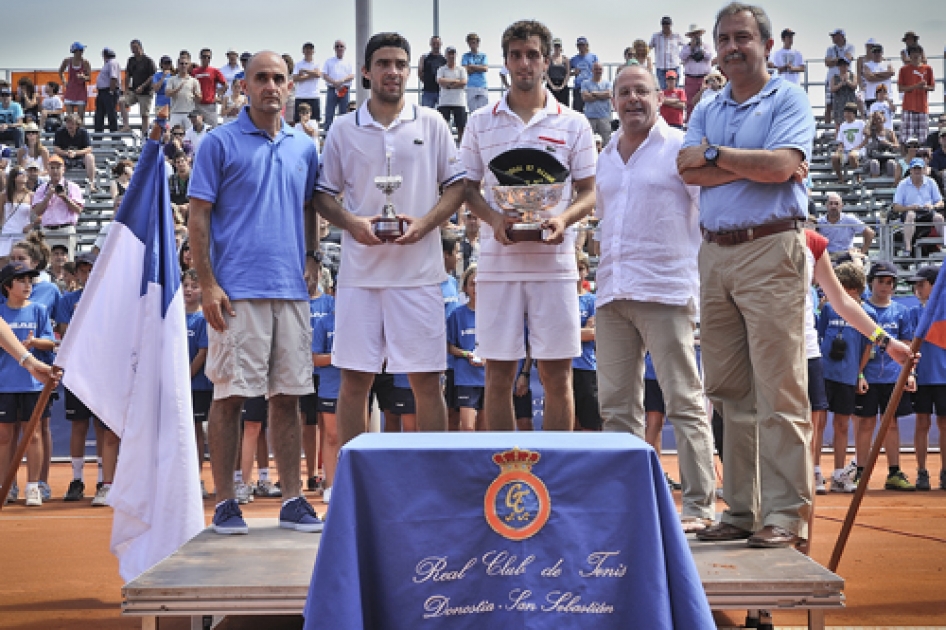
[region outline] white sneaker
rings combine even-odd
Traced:
[[[38,485],[29,484],[26,489],[25,496],[25,505],[28,507],[37,507],[42,505],[42,498],[40,489]]]
[[[332,487],[329,487],[323,491],[322,497],[322,501],[325,505],[329,504],[332,491]]]
[[[831,492],[840,493],[853,493],[857,491],[857,486],[852,479],[852,475],[848,472],[848,468],[841,470],[836,470],[832,476],[831,486],[830,488]]]
[[[235,492],[236,498],[239,504],[245,504],[253,502],[254,498],[251,486],[243,482],[235,484]]]
[[[104,507],[108,505],[107,499],[111,486],[110,484],[103,484],[97,491],[91,503],[92,507]]]
[[[259,480],[257,483],[254,491],[257,496],[266,497],[282,497],[281,489],[277,487],[269,480]]]
[[[827,495],[827,489],[825,481],[823,476],[820,472],[815,474],[815,491],[817,495]]]

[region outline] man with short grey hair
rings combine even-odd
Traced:
[[[603,145],[607,145],[611,137],[612,132],[611,125],[611,82],[603,79],[603,67],[599,62],[595,61],[592,66],[592,78],[584,82],[582,86],[581,95],[584,102],[584,113],[590,124],[593,132],[601,136]]]
[[[806,242],[802,226],[807,217],[808,196],[803,182],[816,128],[806,92],[779,76],[770,77],[766,66],[773,44],[770,21],[763,8],[734,2],[718,12],[714,33],[720,68],[730,81],[717,98],[701,102],[695,109],[676,165],[685,183],[701,186],[700,219],[705,238],[699,253],[702,352],[706,392],[724,420],[724,497],[729,507],[718,524],[697,533],[698,539],[712,541],[749,539],[749,547],[787,547],[807,539],[812,500],[813,471],[805,347]]]
[[[649,350],[666,400],[667,415],[673,426],[679,457],[683,489],[682,523],[687,531],[697,531],[713,523],[715,487],[712,434],[703,406],[702,387],[694,347],[693,330],[699,284],[696,256],[700,243],[698,186],[687,186],[675,169],[675,161],[685,133],[669,126],[659,114],[661,95],[654,76],[644,66],[623,66],[615,80],[613,103],[621,124],[617,137],[600,153],[596,175],[596,214],[600,221],[601,262],[597,272],[596,320],[598,395],[605,431],[628,432],[645,439],[643,378],[645,349]],[[642,231],[639,226],[647,224],[653,229]],[[662,208],[656,219],[652,209]]]

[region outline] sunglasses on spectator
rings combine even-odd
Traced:
[[[183,132],[172,132],[172,135],[175,136],[181,137],[185,136],[185,133]]]

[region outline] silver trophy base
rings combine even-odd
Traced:
[[[402,237],[406,230],[406,222],[402,219],[393,217],[391,218],[382,218],[377,220],[374,224],[374,233],[382,242],[390,242]]]

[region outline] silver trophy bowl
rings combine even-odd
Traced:
[[[515,218],[516,222],[507,228],[507,235],[513,242],[530,241],[542,241],[542,225],[546,217],[544,213],[560,203],[566,183],[559,183],[512,186],[492,186],[493,198],[497,205],[503,209],[506,215]]]

